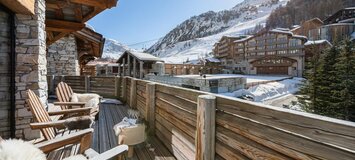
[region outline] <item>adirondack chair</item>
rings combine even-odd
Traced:
[[[56,105],[60,105],[62,109],[67,109],[70,107],[70,104],[76,104],[71,106],[75,106],[75,105],[80,107],[84,107],[86,103],[87,102],[71,102],[71,100],[73,93],[74,93],[72,89],[69,85],[64,82],[61,82],[57,85],[56,90],[56,94],[59,101],[54,103]],[[92,108],[90,115],[91,114],[92,116],[96,116],[99,111],[99,106]],[[67,104],[69,105],[66,105]]]
[[[19,151],[11,151],[7,150],[2,152],[7,158],[11,157],[17,159],[21,159],[25,156],[27,156],[38,159],[38,158],[42,159],[40,155],[40,151],[34,150],[36,146],[36,148],[40,149],[43,153],[47,155],[46,159],[53,160],[68,159],[66,158],[77,159],[85,159],[89,158],[89,160],[107,160],[112,158],[116,156],[120,159],[123,153],[128,150],[128,145],[120,145],[100,154],[98,153],[87,145],[82,142],[86,140],[88,134],[92,133],[93,129],[88,129],[77,132],[74,134],[67,135],[62,137],[50,140],[32,145],[28,145],[28,143],[14,139],[7,140],[7,144],[3,144],[2,148],[3,147],[14,147],[16,144],[16,147],[27,150],[23,152]],[[48,153],[53,152],[51,151],[57,150],[61,153],[65,152],[66,148],[62,150],[63,146],[66,146],[76,144],[77,143],[84,144],[76,153],[72,152],[66,155],[57,154],[54,156],[50,157]],[[12,146],[9,146],[11,142],[12,140],[13,142]],[[0,136],[0,145],[2,141],[2,139]],[[0,155],[0,159],[5,158]]]
[[[40,149],[45,153],[49,153],[55,150],[64,146],[65,146],[78,143],[80,144],[80,148],[78,153],[76,154],[83,154],[91,160],[103,160],[110,159],[116,156],[120,156],[117,158],[119,159],[123,158],[121,157],[123,152],[128,151],[128,146],[126,145],[120,145],[100,154],[98,153],[94,150],[90,148],[91,140],[93,129],[87,129],[85,130],[79,131],[75,133],[51,140],[50,140],[36,144],[36,146]],[[61,155],[60,157],[57,153],[56,157],[51,157],[51,159],[60,159]],[[74,155],[69,155],[72,156]]]
[[[32,129],[40,129],[41,133],[42,133],[45,140],[49,140],[53,139],[58,136],[60,136],[65,132],[60,132],[56,129],[59,128],[64,128],[64,124],[65,120],[51,121],[50,116],[60,115],[71,114],[75,113],[79,115],[89,115],[92,108],[84,108],[70,109],[57,111],[49,112],[46,111],[44,106],[41,102],[39,98],[33,91],[29,90],[27,92],[28,99],[26,101],[32,113],[33,117],[36,122],[37,123],[31,123],[30,125]]]

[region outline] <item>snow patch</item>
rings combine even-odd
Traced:
[[[253,97],[254,101],[257,102],[262,102],[268,100],[277,98],[283,96],[287,94],[291,94],[295,93],[300,90],[299,89],[304,80],[303,78],[295,78],[291,79],[287,79],[282,81],[256,85],[248,89],[243,89],[230,93],[225,93],[221,94],[224,95],[234,97],[239,97],[247,95]]]

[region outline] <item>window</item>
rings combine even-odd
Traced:
[[[270,51],[272,52],[267,52],[267,55],[275,55],[275,51]]]
[[[281,50],[283,51],[278,51],[278,54],[287,54],[287,51],[285,50]]]
[[[302,45],[302,41],[297,39],[291,39],[289,42],[289,46],[295,46]]]

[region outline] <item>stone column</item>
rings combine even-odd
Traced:
[[[137,68],[136,70],[137,66],[136,68],[137,63],[136,65],[137,62],[135,61],[137,61],[135,57],[133,57],[133,76],[132,77],[136,78],[136,74]]]
[[[143,61],[139,61],[140,66],[139,73],[139,78],[142,79],[143,79],[143,72],[144,74],[143,66],[144,62]]]
[[[63,75],[76,76],[80,75],[79,65],[78,58],[77,47],[76,43],[75,36],[71,34],[71,35],[62,38],[58,40],[49,46],[48,47],[47,59],[48,75]]]
[[[45,0],[35,0],[35,16],[17,14],[15,19],[16,31],[16,53],[17,57],[16,62],[16,78],[15,76],[16,84],[16,137],[20,138],[29,139],[39,138],[40,134],[39,130],[31,130],[29,124],[31,122],[32,116],[31,112],[25,107],[25,101],[27,97],[26,92],[27,89],[31,89],[39,96],[42,103],[47,107],[47,82],[46,75],[47,75],[46,48],[45,15]]]
[[[122,71],[122,75],[125,76],[126,76],[125,63],[125,58],[123,58]]]
[[[131,55],[127,54],[127,58],[128,70],[128,74],[126,75],[131,76],[131,69],[130,56]]]

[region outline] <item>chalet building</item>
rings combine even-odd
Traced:
[[[308,20],[304,22],[299,26],[295,28],[292,29],[291,32],[296,35],[301,35],[309,37],[308,40],[315,40],[313,39],[309,39],[315,37],[315,39],[320,39],[319,35],[317,31],[318,30],[324,25],[323,21],[318,18],[314,18],[309,20]]]
[[[303,71],[304,67],[304,58],[305,54],[304,49],[304,44],[308,39],[304,36],[294,35],[291,31],[283,29],[276,29],[268,31],[264,31],[250,37],[246,37],[233,41],[233,48],[232,56],[228,57],[228,61],[234,62],[230,64],[230,68],[240,71],[246,74],[270,74],[279,75],[302,76]]]
[[[165,62],[159,58],[147,53],[136,52],[134,51],[125,51],[120,57],[117,61],[119,67],[118,70],[118,74],[120,75],[127,76],[131,76],[131,77],[143,79],[145,74],[152,73],[153,68],[153,64],[155,64],[158,62]]]
[[[229,66],[233,64],[234,51],[233,44],[235,40],[240,39],[239,37],[235,37],[223,36],[220,41],[215,44],[214,47],[213,51],[215,55],[216,58],[220,59],[222,65],[227,66]]]
[[[355,34],[355,7],[351,7],[353,8],[345,8],[337,12],[323,21],[324,25],[317,29],[310,30],[311,35],[310,33],[309,39],[312,40],[327,40],[332,43],[338,41],[339,41],[345,38],[354,38]]]
[[[100,54],[100,46],[102,49],[103,40],[102,36],[95,34],[84,24],[93,17],[108,8],[116,6],[118,0],[72,0],[68,1],[48,0],[0,0],[0,7],[0,72],[0,136],[4,138],[14,137],[28,139],[36,138],[40,136],[39,130],[31,130],[29,124],[32,118],[32,114],[25,105],[26,94],[26,90],[31,89],[38,95],[43,103],[47,104],[47,74],[77,74],[77,70],[74,66],[80,66],[80,63]],[[58,64],[57,60],[63,62]]]

